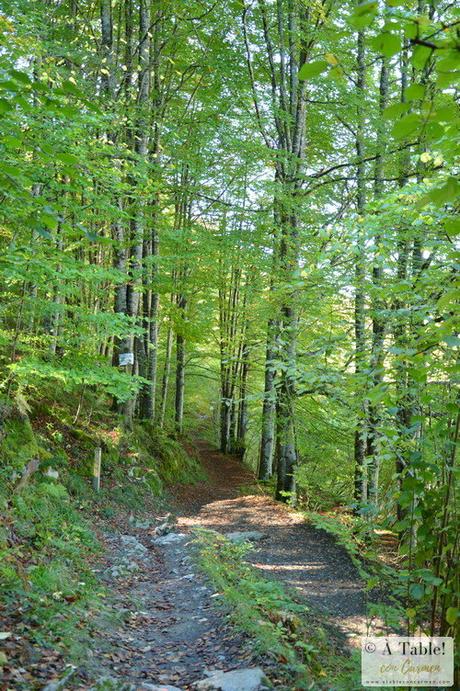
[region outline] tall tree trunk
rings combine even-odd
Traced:
[[[250,351],[248,343],[245,342],[242,349],[242,359],[240,377],[238,414],[236,438],[236,452],[242,457],[244,456],[246,445],[246,435],[248,424],[247,382],[249,371],[249,359]],[[247,331],[247,326],[245,330]]]
[[[139,44],[137,108],[138,115],[135,129],[134,148],[135,153],[147,168],[149,136],[147,111],[149,102],[150,86],[150,15],[149,8],[150,4],[148,0],[140,0],[139,7]],[[145,223],[145,202],[142,196],[142,189],[137,181],[131,180],[131,209],[132,215],[131,230],[130,280],[127,292],[127,308],[128,314],[134,322],[138,321],[141,302],[141,292]],[[135,366],[130,370],[145,376],[146,354],[143,339],[130,337],[129,342],[130,352],[135,352]],[[124,412],[126,425],[131,426],[136,403],[136,396],[126,402]]]
[[[144,277],[147,283],[144,287],[144,293],[148,293],[148,299],[144,302],[148,311],[144,311],[146,326],[146,337],[145,342],[146,358],[145,377],[150,383],[144,387],[141,408],[143,417],[147,419],[154,419],[155,413],[157,378],[158,348],[158,326],[159,294],[156,285],[158,274],[157,259],[159,255],[159,233],[160,205],[159,184],[161,176],[160,159],[161,148],[160,144],[162,121],[162,97],[160,68],[162,17],[162,9],[158,8],[155,13],[153,24],[153,29],[149,26],[147,31],[153,33],[150,49],[149,66],[152,81],[151,88],[152,103],[151,108],[152,120],[149,124],[152,134],[149,154],[150,168],[150,173],[155,185],[151,203],[151,222],[152,228],[149,240],[145,243],[149,250],[148,263],[148,270],[144,269]]]
[[[258,478],[263,481],[269,480],[273,473],[273,462],[274,454],[276,401],[275,382],[276,372],[274,362],[276,351],[276,340],[277,324],[275,319],[269,319],[267,329],[267,335],[265,365],[264,376],[264,392],[262,414],[262,424],[260,450],[258,474]]]
[[[279,318],[280,349],[279,358],[282,363],[276,387],[276,444],[277,484],[276,497],[284,501],[295,501],[295,467],[298,459],[295,428],[295,388],[297,364],[296,346],[298,325],[297,312],[298,289],[294,287],[299,269],[299,226],[300,192],[306,149],[306,122],[307,82],[299,79],[299,69],[308,61],[314,41],[310,32],[310,8],[300,3],[288,2],[286,7],[282,0],[277,0],[275,6],[270,8],[264,0],[259,0],[263,31],[270,75],[272,99],[272,113],[277,137],[275,210],[280,219],[279,246],[279,274],[282,299]],[[257,107],[257,93],[253,90],[254,101]],[[269,18],[269,12],[273,12],[274,16]],[[287,23],[284,17],[287,9]],[[254,73],[250,70],[251,80]],[[276,46],[273,39],[276,35]],[[247,43],[247,54],[250,49]]]
[[[357,405],[358,417],[355,430],[354,441],[355,487],[355,501],[358,506],[365,503],[367,499],[366,439],[366,412],[362,392],[366,345],[365,332],[365,296],[364,291],[365,267],[363,231],[361,222],[365,204],[364,137],[364,116],[362,110],[362,104],[365,97],[365,82],[366,74],[364,33],[361,29],[358,33],[357,50],[357,81],[358,117],[355,142],[357,158],[356,183],[357,187],[356,208],[358,216],[355,274],[355,299],[354,320],[355,342],[355,369],[357,392]]]
[[[185,340],[182,334],[178,333],[176,337],[176,376],[175,399],[175,427],[177,432],[181,434],[183,430],[184,397],[185,391]],[[185,303],[182,303],[183,308],[185,308]]]
[[[409,402],[407,365],[403,360],[402,356],[398,356],[396,364],[396,375],[395,379],[397,404],[396,423],[398,431],[398,443],[396,447],[396,470],[399,493],[401,492],[403,476],[406,465],[406,443],[407,431],[410,426],[410,419],[411,415]],[[406,317],[400,314],[405,307],[405,302],[398,296],[394,302],[395,317],[393,330],[395,343],[401,354],[408,346]],[[401,285],[407,280],[409,253],[409,241],[407,229],[403,227],[399,232],[397,248],[397,281]],[[406,40],[401,56],[401,103],[406,103],[406,91],[408,84],[408,54],[409,46]],[[401,160],[399,186],[404,187],[408,181],[408,171],[410,162],[408,152]],[[399,521],[403,520],[404,512],[399,499],[397,505],[397,516]]]
[[[376,391],[383,382],[383,369],[384,365],[383,348],[385,332],[385,323],[383,313],[384,303],[382,299],[382,283],[383,273],[380,255],[381,247],[381,238],[378,234],[375,238],[374,257],[374,264],[372,272],[373,289],[372,312],[372,345],[370,361],[371,379],[372,390]],[[380,413],[379,404],[370,401],[368,407],[367,451],[369,481],[368,486],[368,501],[377,511],[378,503],[379,469],[380,462],[378,444]],[[377,129],[377,156],[375,164],[374,185],[374,197],[377,201],[384,193],[383,170],[383,164],[385,149],[385,135],[383,119],[383,114],[388,102],[388,66],[386,58],[382,57],[381,62],[379,93],[379,119]]]
[[[165,354],[165,359],[164,363],[159,406],[159,414],[158,421],[160,428],[163,428],[165,419],[168,395],[169,380],[170,374],[172,349],[173,345],[173,330],[170,324],[167,331]]]
[[[295,311],[296,295],[290,289],[281,308],[280,323],[280,343],[279,356],[283,363],[276,389],[277,393],[276,413],[277,417],[276,427],[277,441],[277,475],[276,498],[283,501],[295,502],[295,493],[296,489],[294,472],[297,461],[297,450],[294,415],[294,409],[296,374],[296,365],[297,316]],[[280,266],[285,284],[284,291],[295,279],[296,271],[298,267],[298,255],[296,221],[295,217],[281,214],[283,219],[280,255]]]

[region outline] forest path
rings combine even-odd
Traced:
[[[175,523],[162,538],[156,535],[163,519],[156,515],[145,521],[127,520],[102,529],[100,536],[105,546],[105,553],[96,571],[111,593],[86,663],[76,673],[72,689],[97,691],[110,688],[125,691],[158,691],[169,688],[190,689],[212,671],[221,670],[226,672],[259,666],[273,679],[278,675],[272,659],[255,658],[247,637],[230,625],[209,584],[195,566],[190,536],[194,528],[201,527],[221,532],[256,531],[264,533],[264,539],[257,541],[248,555],[248,560],[266,576],[282,581],[321,614],[321,619],[333,626],[329,632],[336,638],[335,632],[356,641],[366,630],[364,587],[355,568],[344,550],[328,534],[309,525],[301,514],[266,496],[255,493],[254,477],[237,457],[222,454],[208,442],[200,440],[193,445],[207,473],[207,479],[192,485],[177,485],[171,488],[170,502],[176,516]]]
[[[186,531],[199,527],[215,530],[223,533],[237,531],[261,531],[266,535],[266,539],[257,542],[248,556],[250,562],[267,577],[279,579],[295,591],[324,616],[356,646],[359,642],[356,637],[367,634],[366,599],[364,584],[346,551],[327,533],[306,522],[303,515],[267,496],[251,493],[255,487],[253,474],[245,468],[237,457],[222,454],[207,441],[199,440],[195,442],[195,449],[208,476],[208,480],[192,485],[175,486],[173,492],[177,515],[178,530]]]

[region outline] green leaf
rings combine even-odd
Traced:
[[[21,171],[19,167],[11,165],[11,164],[4,162],[0,162],[0,173],[16,178],[21,176]]]
[[[400,52],[401,48],[401,37],[397,34],[385,31],[377,36],[371,41],[373,48],[384,56],[389,58]]]
[[[421,574],[421,577],[425,582],[435,586],[437,586],[441,585],[443,581],[442,578],[436,576],[431,572],[427,570],[423,570],[425,571]]]
[[[10,102],[5,99],[1,98],[0,99],[0,115],[2,115],[12,109],[12,106]]]
[[[425,591],[424,585],[416,583],[412,584],[409,588],[409,593],[412,598],[416,600],[420,600],[423,596]]]
[[[441,59],[436,62],[436,68],[437,72],[446,73],[459,70],[459,59],[457,55],[451,55]]]
[[[8,149],[13,149],[18,148],[22,145],[22,140],[16,137],[12,136],[5,136],[2,140],[4,144]]]
[[[428,60],[431,56],[433,52],[431,48],[424,46],[417,45],[414,51],[412,56],[411,61],[414,66],[419,69],[423,69],[425,66]]]
[[[28,75],[25,73],[15,69],[12,69],[10,72],[11,76],[17,81],[21,83],[26,85],[30,85],[31,81]]]
[[[442,340],[448,345],[452,347],[459,347],[460,345],[460,339],[458,336],[452,335],[447,335],[449,336],[445,336]]]
[[[417,37],[418,29],[417,24],[414,22],[407,22],[404,28],[404,32],[406,37],[410,39],[414,39]]]
[[[421,125],[421,121],[419,116],[413,113],[410,113],[404,117],[393,126],[392,131],[392,135],[397,139],[404,139],[410,136],[416,135],[419,130]]]
[[[44,225],[51,230],[56,230],[58,225],[58,220],[54,214],[47,212],[42,212],[40,216],[40,219],[43,224]]]
[[[360,3],[355,9],[349,20],[350,25],[359,30],[369,26],[373,22],[374,18],[378,11],[378,2],[369,1]]]
[[[460,81],[460,70],[444,73],[438,75],[436,82],[439,87],[444,88],[455,84]]]
[[[456,217],[454,218],[449,218],[444,220],[444,227],[446,232],[450,235],[456,235],[460,233],[460,217]]]
[[[407,101],[422,100],[425,94],[425,87],[420,84],[413,84],[406,89],[405,93],[405,97]]]
[[[323,72],[327,69],[328,63],[323,60],[311,62],[304,64],[299,71],[299,76],[298,74],[300,80],[305,80],[319,76]]]
[[[361,16],[369,14],[375,14],[378,10],[378,3],[372,0],[368,0],[359,4],[354,11],[355,16]]]
[[[450,177],[445,184],[440,187],[435,188],[430,191],[427,196],[429,200],[438,204],[442,204],[455,201],[460,192],[460,183],[455,177]]]
[[[449,607],[446,612],[446,621],[452,626],[456,625],[455,624],[457,619],[459,618],[460,614],[459,608],[455,607]]]
[[[393,120],[398,118],[409,110],[410,106],[408,103],[396,103],[386,108],[383,112],[383,118],[386,120]]]
[[[448,291],[438,299],[437,304],[437,309],[441,310],[454,304],[458,300],[460,299],[460,289],[453,289]]]
[[[56,158],[64,163],[72,165],[78,164],[79,163],[79,159],[76,155],[65,152],[59,152],[56,154]]]

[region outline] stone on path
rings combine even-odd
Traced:
[[[166,545],[176,543],[190,537],[187,533],[171,533],[154,539],[153,542],[158,545]]]
[[[121,535],[120,540],[123,545],[127,551],[134,555],[143,556],[147,556],[148,552],[147,548],[135,537],[130,535]]]
[[[259,691],[265,687],[263,683],[265,678],[264,671],[258,667],[256,668],[249,668],[231,671],[232,672],[218,672],[214,673],[206,679],[200,680],[194,684],[194,688],[198,691]]]
[[[267,538],[269,536],[267,534],[259,531],[236,531],[223,534],[230,541],[236,543],[247,542],[245,541],[254,542],[259,541]]]
[[[162,523],[155,527],[154,534],[157,536],[162,536],[172,532],[174,528],[175,524],[175,520],[172,514],[168,513],[164,518]]]

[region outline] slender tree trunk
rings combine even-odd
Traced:
[[[141,406],[143,418],[153,419],[155,414],[157,379],[158,347],[158,326],[159,294],[155,284],[157,279],[158,273],[157,259],[159,254],[159,236],[160,198],[158,187],[161,176],[160,161],[160,143],[162,119],[161,113],[162,99],[160,65],[162,20],[162,9],[157,8],[153,18],[153,27],[147,27],[147,33],[153,33],[150,45],[149,68],[151,72],[151,90],[149,83],[149,96],[151,91],[151,110],[152,120],[149,126],[152,132],[149,156],[151,175],[156,186],[151,200],[151,220],[152,228],[149,240],[145,243],[149,250],[148,263],[148,270],[144,269],[144,276],[149,284],[144,287],[144,295],[146,291],[149,299],[145,301],[147,311],[144,310],[146,326],[146,335],[145,344],[146,356],[145,377],[150,383],[144,387]]]
[[[396,461],[396,470],[398,486],[401,492],[403,475],[406,465],[406,444],[405,440],[410,423],[410,411],[408,403],[408,390],[407,367],[401,356],[398,356],[396,364],[396,390],[397,406],[396,421],[398,432],[398,443],[396,449],[397,456]],[[398,296],[394,303],[395,316],[394,321],[395,325],[393,330],[395,343],[401,354],[408,346],[406,317],[401,315],[401,311],[405,308],[405,302]],[[397,280],[400,285],[407,280],[409,251],[409,241],[407,229],[403,227],[399,232],[397,250]],[[407,40],[403,48],[400,67],[401,77],[401,103],[406,103],[406,91],[408,84],[408,54],[409,46]],[[410,154],[408,152],[401,160],[399,186],[404,187],[408,181],[409,158]],[[403,518],[404,512],[398,500],[397,505],[397,517],[400,522]]]
[[[264,381],[264,393],[262,415],[262,426],[259,463],[258,478],[263,481],[269,480],[273,473],[273,460],[274,456],[276,400],[275,383],[276,372],[274,364],[276,349],[276,337],[277,325],[275,320],[272,319],[268,321]]]
[[[384,304],[382,297],[382,282],[383,274],[380,255],[381,247],[381,238],[378,234],[375,238],[374,259],[374,264],[372,272],[373,290],[372,313],[372,346],[370,362],[371,378],[371,385],[374,391],[383,384],[383,369],[384,365],[383,348],[385,332],[385,323],[383,314]],[[380,462],[378,444],[380,416],[379,404],[370,401],[368,407],[367,452],[369,481],[368,488],[368,499],[371,505],[377,510],[378,504],[379,469]],[[383,114],[388,102],[388,66],[386,58],[381,58],[381,64],[379,94],[379,120],[377,130],[377,156],[375,164],[374,189],[374,199],[379,199],[384,192],[383,171],[383,164],[385,149],[385,133],[383,123]]]
[[[150,16],[148,0],[140,0],[139,7],[139,63],[137,102],[138,114],[134,139],[134,150],[137,156],[147,165],[149,137],[147,110],[149,101],[150,87]],[[127,292],[127,308],[128,314],[134,322],[138,320],[141,303],[141,292],[145,223],[145,203],[140,185],[135,181],[131,179],[131,241],[132,245],[130,261],[130,281]],[[130,353],[135,351],[135,367],[131,370],[145,376],[146,353],[142,339],[131,336],[129,340]],[[127,426],[131,426],[136,404],[136,396],[126,402],[124,410],[125,422]]]
[[[163,370],[159,409],[159,418],[158,420],[160,428],[163,428],[165,419],[167,403],[169,382],[170,371],[173,342],[173,330],[171,326],[168,326],[166,341],[165,358]]]
[[[175,400],[175,427],[177,432],[181,434],[183,430],[184,397],[185,389],[185,340],[182,334],[177,334],[176,339],[176,377]]]
[[[50,352],[54,355],[56,355],[57,351],[61,319],[61,308],[64,302],[64,299],[58,286],[53,287],[53,309],[50,320],[50,333],[51,337],[50,348]],[[63,246],[61,225],[59,222],[56,232],[56,247],[59,253],[62,251]],[[57,273],[60,273],[62,268],[60,263],[56,266]]]
[[[236,439],[236,452],[242,457],[244,456],[246,445],[246,435],[248,424],[247,384],[249,369],[249,359],[250,351],[248,343],[245,342],[242,349],[242,361],[240,377],[240,390],[238,410],[238,415]]]
[[[294,415],[295,386],[296,378],[296,344],[297,336],[296,293],[289,290],[281,309],[280,328],[280,358],[283,364],[277,385],[277,424],[276,428],[278,457],[277,462],[277,475],[276,498],[283,501],[295,502],[295,493],[296,489],[294,472],[297,461],[297,450]],[[295,216],[282,214],[282,232],[280,254],[280,266],[285,283],[284,290],[293,282],[298,266],[298,242]]]
[[[365,208],[364,149],[364,116],[362,112],[362,103],[365,96],[365,79],[366,75],[365,58],[364,31],[358,31],[357,67],[357,88],[359,105],[356,138],[357,169],[356,173],[357,183],[357,193],[356,208],[358,216],[357,231],[358,235],[357,239],[355,273],[355,301],[354,320],[355,342],[355,369],[357,392],[357,403],[358,417],[356,425],[354,441],[355,481],[355,500],[358,505],[364,504],[367,500],[366,437],[366,411],[363,402],[363,395],[362,391],[366,344],[365,333],[365,302],[364,285],[365,273],[364,242],[361,220]]]

